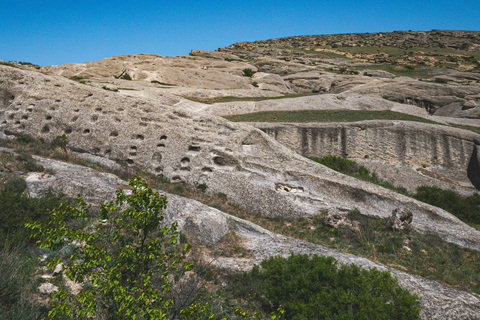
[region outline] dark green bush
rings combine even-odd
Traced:
[[[27,187],[27,185],[26,180],[20,177],[17,177],[10,180],[5,183],[4,188],[5,191],[8,192],[15,193],[13,194],[22,193]]]
[[[246,68],[244,69],[243,70],[243,75],[247,77],[253,77],[254,73],[256,72],[254,71],[250,68]]]
[[[44,167],[41,165],[36,163],[35,159],[29,154],[24,152],[21,152],[20,154],[16,156],[16,159],[22,162],[22,164],[21,169],[28,172],[40,172],[44,171]]]
[[[37,238],[29,239],[31,232],[24,227],[25,223],[27,219],[47,222],[49,218],[47,210],[51,210],[58,207],[62,202],[70,203],[63,194],[57,194],[50,190],[38,197],[34,198],[24,194],[11,190],[7,183],[4,189],[0,191],[0,243],[5,243],[11,246],[18,246],[30,243],[35,243]],[[16,182],[20,187],[25,181],[20,178],[15,178],[23,180],[23,182]]]
[[[435,81],[436,83],[445,84],[447,83],[447,81],[443,79],[439,78],[436,78]]]
[[[363,166],[358,164],[354,161],[348,160],[340,157],[334,156],[329,155],[319,159],[317,158],[313,160],[328,167],[332,169],[343,173],[350,174],[369,175],[369,170]]]
[[[382,272],[375,269],[367,270],[354,265],[343,265],[338,268],[335,258],[315,255],[292,255],[287,258],[277,256],[264,260],[261,264],[263,269],[258,275],[262,278],[261,292],[275,306],[282,304],[285,309],[287,319],[383,319],[419,319],[420,307],[417,295],[412,295],[405,289],[399,286],[398,280],[394,278],[386,271]]]
[[[480,224],[480,194],[474,194],[464,199],[459,193],[452,189],[444,190],[438,187],[420,186],[422,187],[417,188],[416,193],[412,196],[418,200],[441,208],[453,214],[463,221]]]

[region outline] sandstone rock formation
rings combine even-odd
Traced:
[[[0,130],[9,135],[28,134],[37,139],[52,141],[57,135],[66,134],[70,142],[69,146],[141,167],[155,174],[161,174],[173,181],[184,181],[192,185],[196,183],[207,184],[209,192],[223,192],[233,201],[240,204],[249,210],[272,216],[297,217],[313,215],[321,209],[334,209],[344,212],[356,207],[364,214],[386,218],[395,207],[406,207],[414,213],[413,228],[421,232],[435,232],[448,241],[479,250],[480,246],[480,232],[468,226],[445,211],[371,184],[340,174],[307,159],[286,148],[267,135],[248,125],[232,123],[220,118],[193,113],[174,107],[156,104],[150,100],[143,100],[126,97],[119,93],[94,88],[60,77],[47,76],[37,73],[18,70],[10,67],[0,66],[0,80],[3,104],[0,110]],[[299,192],[279,192],[279,186],[292,186]]]
[[[216,261],[217,266],[240,270],[248,269],[265,258],[275,255],[288,256],[291,252],[298,253],[320,254],[334,257],[341,263],[354,263],[366,268],[376,268],[380,270],[390,270],[394,276],[398,278],[400,284],[421,298],[422,309],[421,314],[423,319],[476,319],[480,311],[480,301],[470,294],[442,285],[437,282],[413,275],[358,257],[340,252],[299,240],[272,233],[252,223],[227,214],[193,200],[173,195],[167,193],[168,205],[166,213],[169,221],[177,220],[181,230],[205,243],[210,244],[217,243],[228,231],[233,231],[243,237],[249,250],[253,253],[253,257],[248,259],[224,258],[220,257]],[[94,204],[113,199],[115,190],[127,183],[111,174],[99,173],[92,169],[55,160],[36,157],[37,161],[46,167],[54,170],[55,174],[49,178],[43,178],[36,173],[29,173],[26,177],[30,193],[35,194],[50,187],[64,191],[69,196],[75,196],[80,193],[83,198]],[[53,285],[45,284],[40,288],[46,292],[55,289]]]
[[[323,157],[327,155],[334,155],[358,161],[379,174],[381,178],[386,179],[396,185],[403,186],[412,191],[422,185],[436,185],[444,188],[455,187],[460,193],[469,194],[477,191],[477,172],[480,172],[480,168],[472,164],[478,156],[478,145],[480,145],[480,135],[469,131],[443,126],[403,121],[362,121],[351,123],[319,123],[297,124],[271,123],[250,123],[265,132],[290,149],[308,157]],[[391,169],[395,164],[399,164],[404,174]]]

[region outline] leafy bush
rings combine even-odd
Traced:
[[[126,72],[121,76],[120,75],[120,79],[128,80],[132,80],[131,76]]]
[[[20,154],[16,156],[16,159],[22,162],[22,170],[29,172],[40,172],[44,171],[44,167],[36,162],[34,158],[29,154],[25,152],[20,152]]]
[[[474,194],[464,199],[459,193],[452,189],[444,190],[438,187],[420,186],[422,187],[417,188],[416,193],[412,196],[418,200],[441,208],[453,214],[463,221],[480,224],[480,194]]]
[[[67,146],[69,142],[67,137],[64,133],[63,135],[56,136],[54,140],[51,142],[51,146],[54,148],[58,147],[62,149],[62,150],[66,150]]]
[[[363,166],[358,164],[354,161],[348,160],[340,157],[334,156],[329,155],[319,159],[315,159],[313,160],[334,170],[344,173],[350,174],[369,175],[369,170]]]
[[[20,177],[16,177],[6,182],[4,186],[4,190],[7,192],[15,193],[22,193],[27,187],[27,185],[26,180]]]
[[[255,72],[256,71],[254,71],[250,68],[247,68],[243,69],[243,76],[249,77],[253,77],[253,76]]]
[[[29,219],[47,222],[48,220],[47,211],[59,206],[63,202],[68,203],[69,200],[64,195],[55,193],[50,189],[38,197],[34,198],[28,196],[10,189],[7,183],[4,189],[0,191],[0,242],[13,247],[29,243],[34,243],[39,238],[30,238],[31,232],[24,227],[25,222]],[[26,186],[25,181],[21,178],[15,178],[23,180],[23,182],[14,182],[17,189],[17,183],[20,186]]]
[[[100,205],[101,211],[99,216],[102,220],[96,223],[90,228],[84,228],[85,222],[92,222],[97,218],[80,198],[78,207],[70,205],[63,205],[52,211],[52,219],[47,223],[36,222],[27,224],[27,228],[44,237],[39,243],[42,248],[57,249],[70,241],[83,244],[72,248],[71,260],[64,261],[63,268],[66,276],[77,283],[83,283],[82,289],[76,296],[69,293],[65,287],[60,287],[57,293],[52,294],[53,300],[49,307],[49,318],[54,319],[98,318],[103,319],[193,319],[214,318],[213,314],[209,313],[209,302],[197,299],[196,281],[192,281],[192,276],[181,278],[184,272],[192,269],[192,264],[183,261],[183,254],[189,251],[188,243],[182,248],[176,243],[179,236],[176,223],[170,224],[163,223],[167,200],[165,196],[153,191],[139,176],[129,182],[132,190],[130,195],[126,195],[122,189],[118,190],[116,199]],[[46,262],[48,267],[53,267],[60,263],[60,257],[56,256]],[[181,292],[182,283],[193,283],[193,287],[187,285],[188,293]],[[77,223],[66,223],[66,218],[72,218]]]
[[[420,307],[417,295],[412,295],[405,289],[400,287],[397,279],[393,278],[388,271],[381,272],[376,269],[363,269],[355,265],[343,265],[338,267],[334,258],[324,256],[292,255],[287,258],[276,256],[263,261],[261,265],[263,270],[253,269],[252,274],[256,273],[262,278],[261,291],[274,305],[283,305],[287,319],[419,319]]]
[[[251,84],[255,87],[259,87],[258,82],[254,82]]]

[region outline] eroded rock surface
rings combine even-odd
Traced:
[[[415,293],[421,298],[422,312],[422,319],[477,319],[480,311],[480,301],[470,294],[442,285],[438,282],[409,274],[350,254],[346,254],[314,244],[273,233],[245,220],[227,214],[216,209],[202,204],[197,201],[166,193],[168,201],[166,213],[169,222],[175,220],[179,222],[179,229],[205,243],[210,244],[216,243],[229,231],[234,231],[245,239],[248,248],[253,254],[253,258],[244,259],[226,258],[218,258],[216,262],[218,266],[239,270],[248,269],[266,258],[276,255],[288,256],[291,252],[296,253],[320,254],[334,257],[340,263],[353,263],[365,268],[376,268],[380,270],[388,270],[398,279],[400,284],[411,292]],[[126,183],[112,174],[103,174],[89,168],[49,159],[37,158],[39,162],[47,168],[51,168],[56,171],[52,179],[43,179],[32,173],[27,175],[28,186],[30,193],[35,194],[50,187],[62,190],[70,196],[75,196],[79,193],[86,199],[95,204],[113,199],[115,190]],[[106,191],[95,196],[89,190]],[[49,287],[44,290],[54,290],[53,285]],[[68,188],[72,185],[78,188]]]
[[[340,174],[307,159],[286,148],[264,133],[248,125],[229,122],[218,117],[201,115],[144,100],[127,97],[118,93],[97,89],[62,78],[0,66],[0,81],[3,91],[12,96],[11,103],[0,110],[0,130],[9,135],[29,134],[33,137],[49,142],[59,135],[66,134],[70,142],[69,146],[141,167],[155,174],[164,176],[174,181],[183,181],[192,185],[205,183],[208,192],[223,192],[233,201],[252,211],[272,216],[297,217],[313,215],[321,209],[333,209],[345,212],[356,207],[364,214],[383,217],[388,217],[393,209],[400,206],[405,207],[414,212],[413,228],[421,232],[434,232],[449,241],[478,250],[480,249],[480,232],[468,226],[445,211],[371,184]],[[281,192],[275,188],[279,184],[288,185],[304,192]]]
[[[318,123],[296,124],[272,123],[251,123],[289,148],[307,157],[316,157],[320,158],[329,155],[333,155],[358,161],[379,174],[381,178],[386,179],[396,185],[405,187],[411,191],[422,185],[435,185],[445,188],[453,187],[462,193],[469,194],[477,192],[477,179],[474,173],[480,171],[473,163],[477,155],[480,142],[480,135],[469,131],[443,126],[402,121],[361,121],[353,123]],[[400,164],[400,170],[393,170],[395,163]]]

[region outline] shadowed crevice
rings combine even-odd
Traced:
[[[477,190],[480,190],[480,166],[478,156],[478,152],[476,144],[473,149],[472,155],[467,169],[467,175],[469,179],[474,186]]]

